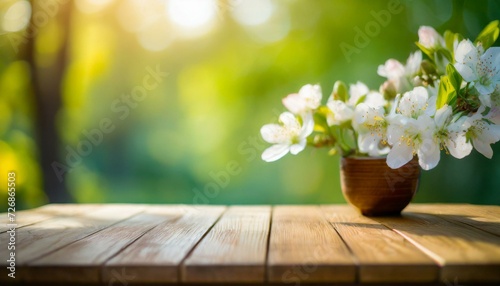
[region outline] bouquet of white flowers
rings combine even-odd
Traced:
[[[307,145],[330,148],[330,154],[339,153],[344,156],[365,156],[374,157],[387,156],[387,165],[395,170],[409,162],[416,155],[423,170],[433,169],[439,163],[441,150],[459,159],[469,155],[473,148],[490,159],[493,154],[490,144],[500,141],[500,47],[491,47],[499,35],[499,21],[492,21],[479,35],[474,42],[450,31],[440,35],[431,27],[421,26],[418,32],[419,39],[416,44],[420,50],[412,53],[404,64],[392,58],[378,67],[377,74],[388,79],[375,92],[361,82],[347,86],[338,80],[334,85],[333,91],[326,104],[321,106],[322,93],[319,85],[304,85],[299,92],[284,97],[283,104],[289,110],[279,115],[280,124],[268,124],[261,128],[262,139],[274,145],[263,151],[262,159],[269,162],[274,161],[289,153],[296,154],[302,151]]]

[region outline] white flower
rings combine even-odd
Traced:
[[[491,104],[491,109],[487,116],[484,118],[486,118],[491,121],[495,124],[500,125],[500,84],[498,84],[493,94],[492,93],[490,98]]]
[[[467,129],[466,137],[472,139],[472,143],[475,149],[486,157],[491,159],[493,155],[493,151],[490,145],[499,141],[500,139],[500,126],[495,124],[491,124],[486,121],[482,114],[485,109],[483,105],[475,114],[471,116],[466,118],[463,124]]]
[[[434,28],[427,26],[421,26],[418,31],[419,41],[420,44],[424,47],[428,49],[432,49],[441,46],[445,46],[445,45],[443,37],[439,34],[437,32]]]
[[[407,163],[413,158],[414,154],[418,155],[420,165],[425,171],[434,168],[440,160],[440,150],[439,143],[434,137],[436,126],[427,109],[429,99],[427,90],[423,87],[416,87],[411,91],[406,93],[396,102],[397,106],[396,113],[390,114],[387,118],[389,124],[387,128],[387,142],[392,146],[387,157],[387,162],[388,166],[394,169],[401,167]]]
[[[280,115],[279,119],[282,125],[276,124],[267,124],[261,128],[261,134],[264,140],[275,145],[268,148],[262,153],[262,159],[267,162],[270,162],[278,160],[289,152],[294,155],[295,155],[302,151],[306,146],[307,142],[306,138],[313,132],[314,122],[311,115],[304,116],[302,126],[294,115],[289,112],[285,112]]]
[[[347,105],[354,109],[357,104],[359,103],[363,96],[365,96],[362,102],[367,104],[372,107],[378,107],[387,105],[387,102],[382,94],[374,91],[370,91],[366,85],[359,81],[355,84],[351,84],[349,90],[349,98],[347,102]]]
[[[365,103],[361,103],[356,106],[354,113],[355,113],[352,124],[354,129],[358,132],[358,146],[361,152],[367,153],[371,156],[380,156],[388,153],[389,148],[383,146],[382,142],[385,140],[387,123],[384,117],[384,111],[383,107],[372,107]]]
[[[429,95],[427,90],[423,87],[417,87],[410,91],[405,93],[397,104],[398,107],[397,112],[405,116],[410,117],[416,119],[425,112],[429,115],[432,115],[432,112],[426,111],[428,106]]]
[[[367,86],[363,83],[359,81],[355,84],[351,84],[349,88],[349,98],[347,102],[348,106],[354,107],[361,97],[368,94],[369,90]]]
[[[416,52],[410,55],[404,67],[402,63],[394,59],[390,59],[386,61],[384,65],[380,65],[377,70],[377,72],[380,76],[385,77],[392,83],[398,92],[402,92],[411,88],[413,82],[415,77],[419,72],[422,60],[422,54],[420,51],[416,51]]]
[[[445,146],[449,153],[456,158],[461,159],[470,154],[472,149],[472,145],[467,142],[466,135],[467,128],[463,124],[466,117],[462,117],[454,122],[450,122],[452,113],[452,106],[445,105],[436,112],[434,119],[436,126],[436,130],[434,135],[437,140],[441,142],[441,144]]]
[[[490,111],[486,117],[486,118],[495,124],[500,125],[500,105],[493,105]]]
[[[469,82],[473,82],[476,89],[482,95],[486,95],[490,94],[494,91],[497,84],[500,83],[500,47],[494,47],[490,48],[483,54],[481,53],[481,49],[477,48],[470,40],[463,40],[458,45],[455,52],[455,58],[456,62],[454,65],[465,81]],[[486,104],[488,99],[483,98]]]
[[[377,72],[380,76],[385,77],[391,80],[397,80],[405,75],[405,67],[398,61],[394,59],[390,59],[386,61],[384,65],[380,65],[377,70]]]
[[[375,108],[383,107],[387,105],[387,100],[385,100],[383,95],[381,93],[373,91],[370,91],[366,96],[365,100],[363,102],[369,106]]]
[[[354,112],[351,107],[342,101],[338,100],[329,100],[327,103],[327,107],[333,112],[327,118],[327,123],[329,126],[342,124],[344,122],[351,120],[354,114]]]
[[[349,97],[346,103],[342,101],[338,100],[334,100],[333,97],[330,97],[327,103],[327,107],[333,112],[327,118],[327,122],[329,126],[335,125],[339,125],[345,122],[353,119],[354,114],[354,110],[357,104],[363,102],[367,104],[368,106],[378,108],[387,105],[387,101],[384,99],[383,95],[377,92],[371,91],[368,88],[364,83],[359,81],[355,84],[351,84],[349,90]]]
[[[387,130],[387,141],[392,146],[387,157],[387,162],[388,166],[394,169],[399,168],[406,164],[413,158],[414,154],[418,155],[420,165],[425,171],[434,168],[438,163],[440,159],[440,148],[438,143],[433,137],[435,130],[435,124],[431,117],[424,113],[416,119],[403,116],[399,114],[392,118]]]
[[[408,57],[407,62],[405,68],[405,74],[410,77],[412,77],[418,73],[420,69],[422,61],[422,54],[420,50],[415,52]]]
[[[302,115],[318,108],[321,103],[322,95],[321,88],[319,85],[315,85],[307,84],[300,89],[299,93],[291,94],[286,97],[282,100],[283,105],[292,113],[298,115]]]

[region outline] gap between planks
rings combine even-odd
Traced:
[[[325,217],[338,233],[357,261],[357,282],[366,283],[392,283],[405,282],[426,283],[438,281],[438,275],[439,267],[433,260],[428,257],[398,233],[383,225],[367,217],[362,216],[351,207],[344,205],[325,205],[320,207]]]
[[[112,283],[117,273],[126,273],[129,277],[133,277],[133,283],[180,283],[179,274],[182,263],[225,211],[227,207],[221,206],[185,206],[182,211],[172,218],[163,222],[137,240],[122,251],[107,261],[103,267],[102,280],[108,283]]]
[[[267,251],[267,245],[270,227],[271,206],[231,206],[227,210],[193,249],[181,265],[181,276],[182,282],[191,283],[242,283],[265,283],[265,267]]]
[[[111,225],[118,223],[142,211],[144,207],[135,205],[107,205],[103,207],[95,209],[84,205],[76,208],[83,208],[84,210],[79,214],[70,217],[64,216],[56,217],[27,226],[18,230],[16,242],[16,266],[23,270],[30,271],[31,267],[25,266],[55,252],[69,244],[73,243],[100,231]],[[6,262],[2,261],[0,264],[0,281],[5,281],[7,275]],[[18,277],[21,281],[34,278],[29,275],[25,275]],[[7,249],[0,249],[0,256],[5,258]],[[8,234],[3,232],[0,236],[5,236]]]

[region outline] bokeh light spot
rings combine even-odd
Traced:
[[[217,3],[213,0],[170,0],[167,4],[167,11],[168,15],[172,22],[181,27],[188,28],[198,28],[210,23],[214,18],[216,14],[217,10]]]
[[[24,0],[16,2],[10,6],[6,12],[3,17],[2,26],[3,30],[9,32],[16,32],[21,30],[25,28],[28,24],[30,19],[31,13],[31,6],[29,2]]]
[[[249,1],[239,1],[232,11],[232,15],[234,19],[242,25],[253,26],[262,24],[269,20],[273,13],[274,9],[273,3],[269,0],[251,0]]]

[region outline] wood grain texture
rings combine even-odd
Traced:
[[[268,254],[268,281],[275,283],[291,283],[354,282],[356,277],[356,265],[353,257],[347,247],[334,229],[323,216],[318,206],[276,206],[273,210],[272,223]]]
[[[437,204],[433,204],[419,205],[415,204],[410,206],[407,210],[409,212],[424,213],[428,213],[436,215],[441,218],[454,222],[459,222],[482,230],[496,235],[500,236],[500,206],[485,206],[469,205],[465,204],[461,205]]]
[[[326,206],[322,207],[323,212],[328,220],[332,224],[348,246],[355,255],[359,265],[359,282],[365,283],[386,282],[394,283],[399,282],[437,282],[439,274],[439,267],[435,262],[413,245],[397,233],[369,218],[362,216],[350,206],[342,205]]]
[[[27,271],[28,281],[61,282],[81,283],[84,282],[100,282],[100,270],[105,261],[113,256],[159,224],[167,219],[160,213],[153,214],[149,213],[140,213],[97,232],[63,247],[41,258],[29,263],[29,270]],[[57,267],[59,271],[55,272],[51,270]]]
[[[79,205],[69,204],[50,204],[38,208],[27,210],[17,211],[13,214],[15,214],[15,219],[16,229],[21,228],[25,226],[30,225],[59,216],[70,216],[84,212],[90,210],[90,208],[95,208],[100,205],[86,204]],[[7,225],[11,223],[8,218],[7,213],[0,213],[0,234],[12,228]]]
[[[16,236],[16,263],[17,267],[23,267],[27,264],[62,247],[78,240],[138,213],[143,210],[143,206],[127,205],[108,205],[104,207],[96,209],[90,209],[82,214],[69,217],[58,217],[24,227],[18,230]],[[0,261],[0,281],[5,281],[6,273],[6,260]],[[0,250],[0,257],[8,257],[8,249],[2,247]],[[0,237],[3,242],[7,240],[7,233],[1,233]],[[21,275],[20,280],[28,277]]]
[[[231,283],[240,282],[247,283],[258,282],[263,283],[265,279],[265,268],[271,213],[271,208],[267,206],[232,206],[214,226],[203,240],[197,246],[191,254],[185,261],[182,267],[182,281],[189,283],[201,282],[206,283]]]
[[[498,285],[500,281],[500,237],[499,232],[500,206],[453,205],[443,204],[429,205],[411,204],[401,217],[362,217],[349,206],[238,206],[227,208],[223,206],[141,205],[53,205],[28,211],[33,217],[24,216],[26,225],[18,229],[16,235],[17,284],[28,285],[223,285],[345,285],[393,285],[410,283],[421,286],[439,285]],[[8,254],[6,247],[0,247],[0,285],[11,285],[12,281],[7,278],[6,258]],[[0,241],[7,241],[9,233],[0,233]],[[44,219],[37,220],[37,214]]]
[[[441,266],[440,279],[443,282],[457,281],[465,283],[472,282],[496,282],[500,281],[500,240],[497,236],[463,224],[456,224],[433,215],[417,213],[405,212],[402,217],[384,218],[372,218],[398,232],[414,244],[421,250],[434,259]]]
[[[179,265],[189,252],[221,215],[226,208],[222,206],[164,206],[162,207],[149,207],[146,212],[156,214],[160,213],[166,217],[163,222],[140,238],[106,263],[103,272],[103,281],[108,284],[119,280],[123,277],[133,277],[133,283],[175,283],[179,281]]]

